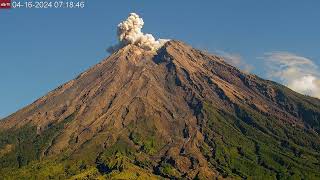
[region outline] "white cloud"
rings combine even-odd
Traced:
[[[243,70],[244,72],[249,73],[252,71],[253,68],[254,67],[246,63],[244,59],[243,59],[241,55],[233,53],[229,53],[224,51],[218,50],[216,50],[215,53],[223,57],[225,61],[231,65],[239,68]]]
[[[140,16],[135,13],[130,13],[128,18],[117,26],[117,32],[119,43],[115,45],[108,48],[108,52],[112,53],[112,52],[129,44],[134,44],[146,50],[156,50],[160,48],[160,47],[164,45],[164,43],[168,41],[167,39],[160,39],[156,40],[153,36],[152,34],[143,34],[142,30],[144,23],[143,19],[139,17]]]
[[[269,53],[265,53],[263,58],[265,61],[267,66],[269,78],[273,79],[277,79],[279,80],[293,90],[298,92],[304,94],[320,98],[320,78],[319,69],[317,65],[310,59],[287,52],[273,52]]]

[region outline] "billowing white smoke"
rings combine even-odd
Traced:
[[[109,48],[108,47],[108,52],[112,53],[113,52],[129,44],[134,44],[146,50],[148,50],[153,51],[158,49],[165,44],[168,40],[164,39],[160,39],[156,40],[151,34],[144,34],[141,30],[143,27],[144,23],[143,19],[139,17],[140,16],[135,13],[130,13],[128,18],[124,21],[119,24],[117,29],[117,33],[119,41],[120,42],[116,45]]]

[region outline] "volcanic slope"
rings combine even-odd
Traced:
[[[98,64],[19,111],[0,121],[0,177],[5,179],[16,178],[91,179],[95,178],[116,179],[199,179],[232,178],[295,179],[320,179],[320,100],[299,94],[275,82],[264,80],[254,75],[245,73],[225,62],[223,58],[205,53],[178,41],[169,41],[156,52],[144,50],[134,45],[128,45],[117,51]]]

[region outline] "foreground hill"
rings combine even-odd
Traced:
[[[299,94],[279,84],[262,79],[254,75],[244,73],[223,61],[221,57],[214,56],[195,49],[179,41],[168,41],[157,53],[144,50],[134,45],[128,45],[114,53],[105,60],[21,110],[0,121],[0,177],[7,179],[31,178],[76,179],[94,178],[121,179],[179,179],[247,178],[282,179],[320,179],[320,100]]]

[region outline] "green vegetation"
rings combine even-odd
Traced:
[[[133,146],[130,146],[130,143],[123,139],[119,139],[115,144],[110,147],[105,150],[107,151],[102,152],[98,158],[96,163],[99,170],[107,179],[161,179],[152,173],[152,169],[148,166],[149,164],[146,154],[140,153],[135,150]],[[139,157],[141,159],[136,159]]]
[[[171,179],[178,178],[176,177],[180,178],[181,176],[180,172],[174,168],[171,164],[167,163],[162,163],[159,168],[159,173],[163,176]]]
[[[74,118],[74,113],[61,122],[50,124],[42,132],[37,134],[37,128],[31,124],[27,124],[22,127],[0,132],[0,177],[6,179],[159,179],[163,178],[176,179],[186,177],[175,163],[162,158],[158,162],[154,162],[153,158],[159,155],[165,144],[165,140],[158,134],[155,122],[144,119],[130,123],[119,135],[110,130],[97,133],[93,138],[87,141],[74,151],[70,149],[53,158],[46,157],[46,152],[55,139]],[[218,171],[224,177],[229,177],[237,179],[320,179],[320,138],[317,134],[318,129],[311,130],[303,129],[275,119],[270,116],[263,115],[245,106],[235,106],[235,112],[231,113],[220,110],[205,102],[202,111],[204,118],[201,127],[204,139],[199,146],[201,152],[209,163],[209,167]],[[317,112],[318,104],[299,103],[301,116],[306,119],[306,124],[317,127],[319,122]],[[294,103],[290,97],[284,96],[278,98],[279,102]],[[71,136],[70,145],[77,145],[77,137]],[[195,179],[201,179],[201,175],[195,171]],[[106,139],[110,140],[104,145]]]
[[[320,104],[318,99],[299,94],[289,89],[282,85],[273,82],[273,83],[270,84],[276,89],[277,95],[276,100],[278,104],[281,107],[287,111],[291,113],[292,109],[295,105],[298,112],[298,116],[303,119],[304,122],[311,127],[317,132],[320,133]]]
[[[154,136],[147,136],[147,135],[143,137],[140,133],[136,132],[132,132],[129,137],[135,144],[141,147],[142,151],[146,153],[151,155],[156,153],[160,149],[162,144],[157,142],[159,142],[161,141]]]
[[[0,178],[11,179],[102,179],[161,179],[152,173],[153,169],[150,161],[148,155],[156,152],[161,145],[155,141],[157,140],[151,127],[146,132],[142,131],[138,133],[133,132],[137,127],[129,127],[131,133],[118,139],[109,147],[107,147],[104,151],[100,144],[108,135],[108,133],[99,133],[91,140],[83,144],[79,151],[71,153],[67,151],[58,156],[53,159],[52,158],[40,160],[41,156],[47,149],[55,138],[67,124],[73,120],[74,115],[71,115],[61,122],[49,125],[48,128],[39,135],[37,133],[36,127],[28,124],[18,129],[14,129],[0,133],[0,156],[1,165],[0,174]],[[129,139],[129,134],[133,134],[132,139]],[[68,143],[76,143],[73,139]],[[150,133],[154,135],[149,136]],[[141,152],[138,151],[140,148]]]
[[[11,145],[12,147],[11,151],[8,152],[0,157],[0,168],[13,167],[17,167],[19,168],[26,165],[35,160],[39,160],[41,156],[50,145],[54,139],[57,134],[63,129],[65,125],[73,119],[73,115],[71,115],[59,123],[54,124],[50,124],[46,130],[41,134],[37,134],[37,128],[31,124],[27,124],[17,129],[11,129],[0,134],[0,149],[4,149],[7,145]]]
[[[141,151],[148,154],[148,155],[152,155],[158,152],[164,145],[164,141],[161,137],[160,138],[156,132],[156,127],[153,123],[152,121],[148,121],[147,119],[141,119],[141,121],[133,123],[130,124],[128,128],[129,132],[129,137],[132,142],[136,145],[139,146]]]
[[[208,104],[205,104],[204,113],[208,115],[208,121],[204,126],[205,142],[202,146],[201,150],[210,163],[218,169],[225,177],[229,176],[245,178],[262,179],[320,179],[320,168],[319,163],[320,155],[317,150],[320,142],[319,139],[316,141],[315,136],[307,132],[303,132],[299,129],[267,117],[261,115],[242,107],[238,107],[236,115],[229,114],[225,112],[216,110]],[[307,142],[317,142],[318,144],[310,144]]]
[[[93,178],[100,179],[98,178],[105,179],[102,174],[98,170],[95,166],[91,165],[83,164],[83,162],[69,163],[71,162],[62,162],[56,159],[46,159],[48,160],[36,161],[30,162],[29,164],[20,168],[4,168],[0,170],[1,178],[8,179],[23,179],[27,180],[34,179],[88,179],[95,179]]]

